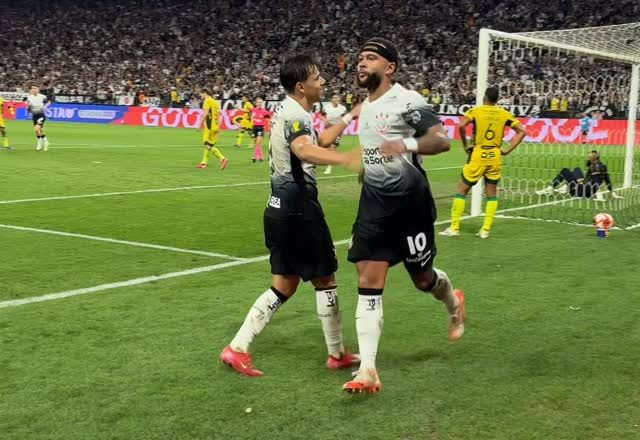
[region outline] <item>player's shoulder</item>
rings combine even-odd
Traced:
[[[282,103],[281,114],[285,119],[293,120],[296,119],[311,119],[311,116],[298,102],[291,98],[287,97]]]

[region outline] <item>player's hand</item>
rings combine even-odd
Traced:
[[[387,140],[382,143],[379,148],[380,153],[384,155],[389,155],[396,156],[407,152],[406,146],[402,140]]]
[[[358,104],[354,105],[356,106],[348,113],[355,119],[359,117],[361,112],[362,104],[360,103]]]
[[[350,170],[359,172],[362,168],[362,152],[361,148],[357,148],[346,153],[342,153],[343,157],[343,161],[342,166]]]

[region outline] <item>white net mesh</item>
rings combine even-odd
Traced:
[[[524,33],[511,35],[501,33],[491,34],[487,84],[499,87],[502,105],[510,105],[515,112],[526,110],[530,117],[522,119],[530,133],[525,142],[511,155],[504,158],[500,197],[502,214],[554,221],[589,224],[596,212],[610,212],[622,227],[632,227],[640,222],[640,166],[634,166],[632,186],[623,190],[631,79],[631,64],[640,64],[640,23],[594,28]],[[608,184],[588,181],[570,183],[560,177],[567,171],[585,174],[588,157],[591,150],[597,150],[607,167],[614,192],[609,191]],[[640,130],[635,132],[634,164],[640,160]],[[588,118],[588,130],[583,131],[585,114]]]

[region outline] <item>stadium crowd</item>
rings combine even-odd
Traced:
[[[511,32],[574,28],[640,21],[640,1],[571,0],[541,3],[534,0],[440,0],[431,4],[418,0],[322,0],[287,0],[276,3],[265,0],[159,0],[152,2],[140,0],[25,0],[0,4],[0,13],[9,25],[4,34],[5,48],[0,63],[0,91],[25,91],[31,83],[49,83],[58,94],[91,95],[106,103],[121,95],[143,93],[148,96],[162,96],[169,102],[172,89],[178,92],[181,100],[198,87],[211,86],[217,98],[228,99],[246,95],[274,100],[283,94],[278,82],[278,66],[281,59],[292,52],[305,51],[313,53],[320,62],[331,92],[346,95],[359,93],[353,82],[359,45],[369,37],[381,34],[401,46],[402,64],[397,80],[406,86],[421,91],[433,103],[468,103],[474,100],[477,43],[479,28],[486,27]],[[495,79],[516,104],[540,104],[547,108],[577,107],[597,103],[621,104],[620,83],[623,88],[629,76],[620,66],[581,62],[579,57],[531,52],[527,57],[496,66]],[[578,85],[569,91],[562,91],[562,84],[568,85],[575,77],[600,76],[599,83]],[[597,87],[615,77],[616,87]]]

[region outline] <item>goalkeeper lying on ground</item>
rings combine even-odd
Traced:
[[[599,153],[594,149],[589,155],[586,165],[586,178],[579,166],[572,171],[567,168],[563,168],[553,180],[551,185],[544,189],[536,192],[539,195],[550,195],[555,191],[563,193],[568,189],[568,193],[573,197],[583,197],[588,198],[595,197],[596,200],[604,200],[602,193],[598,191],[605,182],[613,198],[623,198],[613,192],[613,186],[608,171],[607,165],[601,161]],[[567,182],[562,187],[558,188],[563,182]]]

